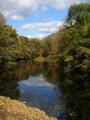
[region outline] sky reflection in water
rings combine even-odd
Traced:
[[[63,112],[62,110],[62,106],[64,105],[60,105],[60,102],[63,102],[61,101],[60,100],[61,95],[62,95],[59,88],[55,85],[50,83],[45,79],[43,75],[38,75],[36,76],[28,76],[30,77],[26,80],[24,80],[20,82],[19,82],[18,86],[19,84],[20,94],[20,100],[25,101],[27,105],[34,107],[37,107],[45,111],[50,115],[52,116],[59,117],[59,115]]]

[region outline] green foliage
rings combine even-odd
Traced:
[[[22,59],[29,59],[37,61],[42,61],[42,59],[46,62],[50,62],[54,61],[55,62],[59,62],[66,65],[66,64],[71,62],[72,61],[77,61],[74,63],[78,63],[83,64],[79,62],[84,60],[81,54],[84,54],[84,56],[89,56],[90,54],[90,4],[86,4],[86,3],[84,4],[79,4],[77,5],[75,4],[70,7],[66,21],[67,22],[62,29],[61,29],[57,32],[53,34],[48,36],[41,41],[40,41],[37,39],[31,39],[29,40],[28,38],[21,36],[19,36],[14,28],[11,27],[13,26],[7,25],[5,24],[3,15],[1,13],[0,15],[2,19],[2,22],[3,26],[1,30],[0,28],[0,62],[5,61],[14,61]]]
[[[12,65],[8,63],[14,62],[18,60],[25,59],[33,59],[39,55],[40,43],[38,40],[30,40],[26,37],[20,36],[17,34],[17,32],[12,26],[5,24],[3,15],[1,13],[0,16],[0,27],[1,25],[0,30],[0,63],[2,63],[6,64],[7,67]]]
[[[0,30],[2,28],[5,23],[5,20],[3,14],[0,13]]]
[[[44,63],[46,61],[45,58],[41,57],[38,57],[33,60],[36,62]]]
[[[75,4],[71,6],[68,13],[67,22],[71,24],[72,25],[73,25],[75,21],[76,24],[84,25],[90,22],[90,4],[89,3],[86,3],[82,4]]]
[[[66,21],[66,24],[57,32],[45,38],[41,41],[37,39],[29,39],[25,37],[21,36],[18,35],[15,29],[11,28],[13,27],[9,25],[5,25],[3,16],[0,13],[0,21],[1,19],[0,28],[0,66],[2,63],[6,65],[6,69],[10,69],[10,70],[16,66],[16,62],[17,60],[26,59],[34,60],[35,62],[44,63],[42,62],[53,63],[60,63],[60,69],[62,68],[63,71],[67,77],[66,80],[62,79],[62,84],[60,85],[64,86],[64,91],[66,95],[67,100],[68,100],[67,104],[67,108],[68,110],[81,112],[80,115],[82,120],[89,120],[87,114],[89,111],[89,106],[87,109],[86,107],[89,100],[90,102],[90,4],[86,4],[82,3],[84,4],[79,4],[77,5],[75,4],[70,7]],[[69,104],[71,104],[72,108],[69,108]],[[83,106],[84,113],[82,110],[81,106]],[[84,106],[84,101],[85,99],[86,103]],[[77,115],[77,120],[79,119]],[[50,72],[47,73],[50,75]],[[35,70],[36,72],[36,68],[34,68]],[[87,111],[84,110],[88,109],[87,110]]]
[[[16,67],[16,62],[15,62],[10,61],[6,63],[5,69],[10,70],[17,68]]]

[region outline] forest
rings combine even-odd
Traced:
[[[67,108],[71,103],[73,111],[77,111],[82,116],[82,120],[90,120],[89,114],[90,114],[90,85],[90,4],[88,3],[82,3],[80,4],[73,4],[69,9],[67,17],[64,23],[62,28],[60,28],[57,32],[46,37],[41,40],[37,39],[31,39],[24,36],[20,36],[17,32],[15,28],[14,28],[10,25],[7,24],[3,14],[1,12],[0,15],[0,71],[9,69],[10,70],[15,69],[17,66],[18,61],[23,60],[28,60],[34,62],[32,63],[37,63],[41,64],[45,63],[49,64],[53,64],[53,65],[57,63],[59,64],[61,73],[63,73],[67,79],[65,79],[61,75],[62,79],[60,82],[60,87],[63,88],[63,92],[65,93],[68,100],[67,104]],[[74,98],[72,99],[74,100],[70,101],[70,97]],[[78,118],[77,120],[81,120],[81,119]],[[75,94],[76,96],[73,95]]]
[[[88,4],[72,5],[70,8],[65,22],[62,28],[55,33],[46,37],[41,40],[37,39],[30,39],[26,37],[18,35],[17,31],[11,26],[5,23],[4,15],[0,14],[0,63],[6,65],[7,67],[10,65],[14,65],[16,62],[17,61],[21,59],[29,59],[36,62],[58,63],[60,63],[66,66],[67,65],[68,67],[68,64],[72,66],[72,64],[76,66],[75,67],[83,69],[90,69],[88,68],[90,65],[90,31],[90,4],[86,3]]]

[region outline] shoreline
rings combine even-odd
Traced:
[[[56,118],[48,116],[44,111],[40,110],[37,108],[32,108],[27,106],[21,102],[16,100],[11,99],[8,97],[0,96],[0,120],[57,120]]]

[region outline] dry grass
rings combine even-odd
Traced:
[[[47,114],[46,116],[46,113],[36,108],[32,108],[28,107],[22,103],[18,101],[9,99],[9,98],[4,97],[0,96],[0,120],[57,120],[55,118],[51,117],[50,118]]]

